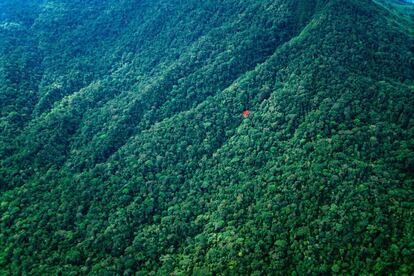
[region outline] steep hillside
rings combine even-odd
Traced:
[[[412,4],[403,9],[398,1],[315,0],[223,1],[110,0],[81,3],[73,1],[17,1],[14,6],[0,0],[0,54],[0,274],[11,275],[32,274],[162,275],[363,274],[414,274],[414,119],[414,62],[412,34]]]

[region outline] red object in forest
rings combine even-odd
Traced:
[[[243,110],[243,116],[244,118],[248,118],[250,114],[250,111],[249,110],[245,110],[244,112]]]

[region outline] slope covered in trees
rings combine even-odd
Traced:
[[[118,0],[90,1],[0,1],[0,216],[0,275],[34,274],[165,275],[349,274],[414,274],[414,133],[413,6],[399,1],[313,0],[215,1]],[[245,110],[251,111],[247,119],[242,116]]]

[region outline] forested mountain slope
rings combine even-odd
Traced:
[[[7,275],[34,274],[175,275],[350,274],[414,274],[414,132],[413,5],[396,1],[317,0],[209,1],[186,0],[13,1],[0,0],[0,227],[0,273]],[[247,119],[242,114],[244,110],[251,111]]]

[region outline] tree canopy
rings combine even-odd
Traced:
[[[380,274],[410,275],[414,273],[414,84],[413,5],[395,0],[273,0],[251,1],[229,0],[110,0],[90,1],[48,0],[0,1],[0,275],[255,275]]]

